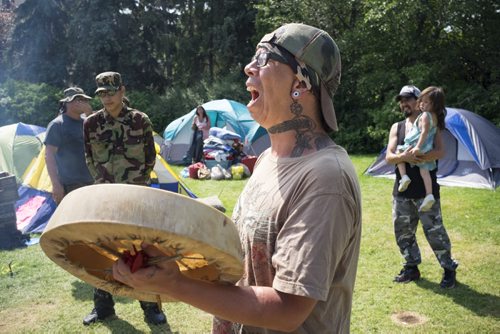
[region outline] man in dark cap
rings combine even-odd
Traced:
[[[340,81],[341,64],[339,50],[332,38],[324,31],[307,25],[294,23],[285,25],[263,37],[257,46],[255,55],[245,68],[247,89],[252,97],[247,106],[253,118],[269,132],[271,147],[260,155],[253,173],[234,207],[233,218],[239,231],[244,257],[244,275],[235,286],[216,285],[190,279],[181,274],[177,265],[163,263],[131,273],[122,260],[113,265],[113,274],[116,279],[139,290],[161,292],[215,315],[213,326],[213,333],[348,333],[361,236],[361,194],[356,172],[345,150],[333,142],[328,133],[338,129],[333,103],[334,94]],[[144,250],[152,256],[161,254],[153,245]]]
[[[60,114],[53,120],[49,123],[44,141],[45,145],[45,160],[48,172],[52,185],[52,194],[54,201],[58,204],[66,194],[73,190],[86,185],[93,184],[93,179],[88,170],[85,160],[83,137],[83,116],[90,114],[92,110],[89,102],[92,98],[87,96],[81,88],[77,87],[71,87],[64,90],[64,98],[60,100]]]
[[[420,219],[427,240],[444,271],[440,286],[444,288],[454,288],[456,283],[456,269],[458,264],[451,256],[451,243],[443,223],[440,202],[440,191],[436,176],[437,168],[430,172],[432,183],[432,190],[435,202],[428,211],[419,210],[426,195],[425,187],[419,169],[415,164],[427,161],[438,160],[444,156],[444,149],[440,130],[435,134],[434,149],[420,156],[415,156],[410,152],[411,147],[403,152],[398,152],[397,146],[403,144],[405,135],[409,132],[421,111],[418,105],[417,100],[421,93],[419,89],[412,85],[405,85],[400,91],[396,98],[400,108],[404,114],[405,120],[392,124],[390,132],[386,155],[386,161],[391,164],[405,163],[407,173],[411,181],[404,190],[400,191],[401,176],[399,170],[395,168],[396,178],[393,191],[393,221],[396,240],[405,262],[402,270],[393,280],[398,283],[406,283],[420,279],[418,266],[421,262],[421,256],[416,237],[417,225]]]
[[[105,72],[96,76],[97,93],[104,107],[87,118],[84,125],[85,153],[88,167],[97,184],[102,183],[123,183],[148,186],[150,182],[150,174],[153,169],[156,159],[156,153],[154,143],[152,125],[147,115],[135,109],[129,107],[124,103],[125,89],[120,74],[116,72]],[[113,299],[111,293],[95,288],[94,293],[94,309],[83,320],[84,326],[115,315]],[[144,313],[146,323],[158,325],[166,323],[166,316],[156,303],[139,301]]]

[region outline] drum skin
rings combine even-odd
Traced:
[[[183,274],[192,278],[209,281],[215,284],[233,284],[241,278],[243,271],[241,245],[235,224],[223,213],[197,200],[171,192],[143,186],[120,184],[100,184],[79,188],[66,195],[52,216],[40,239],[41,248],[52,261],[73,275],[96,287],[116,295],[129,297],[144,301],[173,301],[168,295],[160,295],[140,292],[113,279],[111,269],[114,262],[126,251],[133,252],[134,245],[139,251],[143,242],[154,245],[164,253],[166,257],[177,256],[175,260]]]

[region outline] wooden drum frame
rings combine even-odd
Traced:
[[[40,239],[41,248],[52,261],[73,275],[96,287],[116,295],[129,297],[144,301],[174,301],[167,295],[158,295],[140,292],[113,279],[111,269],[114,262],[126,251],[133,252],[134,247],[140,249],[142,242],[154,245],[163,253],[177,262],[182,274],[193,278],[221,284],[233,284],[241,278],[243,271],[241,245],[235,224],[223,213],[197,200],[171,192],[143,186],[120,184],[102,184],[83,187],[73,191],[64,197],[51,218]]]

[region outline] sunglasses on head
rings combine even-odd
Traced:
[[[97,95],[101,98],[103,98],[107,96],[111,97],[115,95],[118,91],[119,90],[105,90],[97,92]]]
[[[266,66],[269,60],[272,59],[278,61],[282,63],[287,64],[287,63],[286,59],[278,54],[270,52],[260,52],[259,54],[255,55],[252,59],[252,61],[257,61],[257,65],[258,67],[262,67]]]

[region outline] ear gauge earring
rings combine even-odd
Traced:
[[[298,91],[293,91],[292,94],[293,99],[294,98],[298,98],[300,96],[300,92]]]

